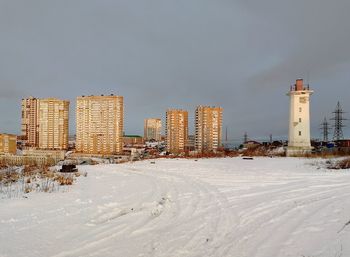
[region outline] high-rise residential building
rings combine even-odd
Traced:
[[[311,152],[312,148],[311,146],[310,131],[310,97],[313,93],[313,89],[311,91],[309,85],[304,85],[303,80],[301,79],[297,79],[295,84],[291,86],[290,90],[287,95],[289,96],[290,100],[290,107],[289,130],[289,138],[287,151],[287,155],[290,156]]]
[[[22,123],[21,130],[26,146],[44,149],[64,150],[68,148],[68,131],[69,109],[69,101],[61,100],[54,98],[50,98],[40,99],[31,97],[26,99],[22,99]]]
[[[150,119],[145,119],[144,124],[144,140],[148,141],[153,140],[157,141],[161,141],[161,132],[162,126],[161,119],[157,118],[148,118]]]
[[[223,108],[219,107],[197,106],[195,114],[195,147],[197,151],[204,152],[212,152],[217,150],[221,146],[222,142],[222,122]]]
[[[171,153],[180,153],[184,152],[187,144],[188,134],[188,112],[184,110],[173,109],[169,109],[166,113],[166,141],[167,151]]]
[[[16,154],[17,150],[17,137],[16,135],[8,134],[0,134],[0,154]]]
[[[24,140],[26,146],[34,147],[38,147],[39,143],[38,116],[38,105],[39,99],[32,97],[26,99],[22,99],[22,114],[21,131],[22,137]]]
[[[81,153],[92,154],[98,154],[109,155],[118,154],[123,152],[123,130],[124,116],[123,97],[112,95],[106,96],[100,95],[102,96],[82,96],[77,98],[76,115],[76,151]]]
[[[38,139],[40,149],[46,149],[63,150],[68,148],[68,141],[69,109],[69,101],[56,99],[57,98],[47,98],[45,99],[39,99],[38,104],[38,115],[39,141]]]

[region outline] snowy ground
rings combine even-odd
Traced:
[[[235,159],[187,160],[157,160],[155,165],[148,161],[116,165],[83,166],[79,169],[88,172],[88,176],[79,178],[77,183],[68,192],[44,193],[30,193],[27,199],[0,199],[0,256],[47,257],[81,256],[122,257],[154,256],[171,257],[191,256],[202,257],[208,256],[223,257],[302,257],[342,257],[350,256],[350,226],[344,226],[350,219],[350,171],[340,171],[332,172],[309,165],[312,160],[263,158],[250,161]]]

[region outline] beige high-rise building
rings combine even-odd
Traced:
[[[210,152],[215,151],[221,146],[222,142],[222,120],[223,108],[219,107],[197,106],[195,114],[195,147],[197,151],[204,152]]]
[[[39,143],[38,116],[38,105],[39,99],[32,97],[26,99],[22,99],[22,112],[21,133],[26,145],[27,146],[34,147],[38,147]]]
[[[188,112],[184,110],[173,109],[169,109],[166,113],[166,139],[167,151],[171,153],[183,153],[186,149],[188,134]]]
[[[76,117],[77,128],[76,133],[76,151],[81,153],[92,154],[100,154],[109,155],[123,153],[123,129],[124,117],[123,96],[113,96],[115,95],[105,96],[83,96],[77,98]]]
[[[69,101],[61,100],[54,98],[50,98],[40,99],[32,97],[26,99],[22,99],[22,123],[21,127],[22,135],[25,141],[25,146],[43,149],[63,150],[68,148],[68,133],[69,111]]]
[[[16,154],[17,150],[17,137],[16,135],[8,134],[0,134],[0,154]]]
[[[157,118],[148,118],[150,119],[145,119],[144,124],[144,140],[148,141],[150,140],[161,141],[161,132],[162,126],[161,119]]]
[[[69,101],[56,99],[57,98],[47,98],[45,99],[39,99],[38,104],[38,110],[39,146],[40,149],[63,150],[68,148],[68,141],[69,111]]]

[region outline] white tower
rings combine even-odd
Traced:
[[[313,93],[313,91],[309,89],[309,85],[305,86],[302,79],[296,80],[296,84],[291,86],[290,92],[287,94],[290,98],[290,109],[289,132],[289,141],[287,151],[287,156],[291,156],[311,152],[310,127],[310,97]]]

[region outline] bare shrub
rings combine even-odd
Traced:
[[[321,158],[322,159],[329,159],[343,157],[348,157],[349,155],[350,154],[344,151],[322,151],[320,152],[312,152],[301,154],[297,154],[292,156],[295,157],[297,157],[313,159]]]
[[[4,175],[4,182],[5,184],[14,183],[18,181],[20,177],[20,174],[18,173],[19,172],[13,171],[9,170],[11,171],[6,171]]]
[[[333,169],[337,170],[344,169],[350,169],[350,158],[346,158],[346,159],[339,160],[332,162],[333,161],[328,161],[326,162],[328,170],[329,169]]]
[[[61,187],[69,186],[73,185],[75,179],[81,175],[87,176],[87,173],[83,174],[73,173],[66,174],[57,172],[47,166],[38,167],[32,165],[28,165],[21,168],[18,167],[8,168],[4,170],[0,170],[0,198],[18,198],[23,196],[23,194],[27,194],[31,192],[45,192],[49,193],[59,191]]]
[[[263,147],[257,147],[255,148],[249,148],[243,151],[242,154],[243,156],[248,157],[255,157],[262,156],[260,157],[270,156],[270,154],[268,150]]]
[[[225,150],[225,156],[228,157],[237,157],[241,154],[237,151],[229,150]]]
[[[53,180],[58,182],[60,186],[68,185],[72,185],[74,181],[74,177],[70,174],[68,175],[58,174],[60,175],[56,175],[55,179]]]
[[[130,161],[126,159],[121,159],[123,160],[118,160],[118,164],[128,163]]]

